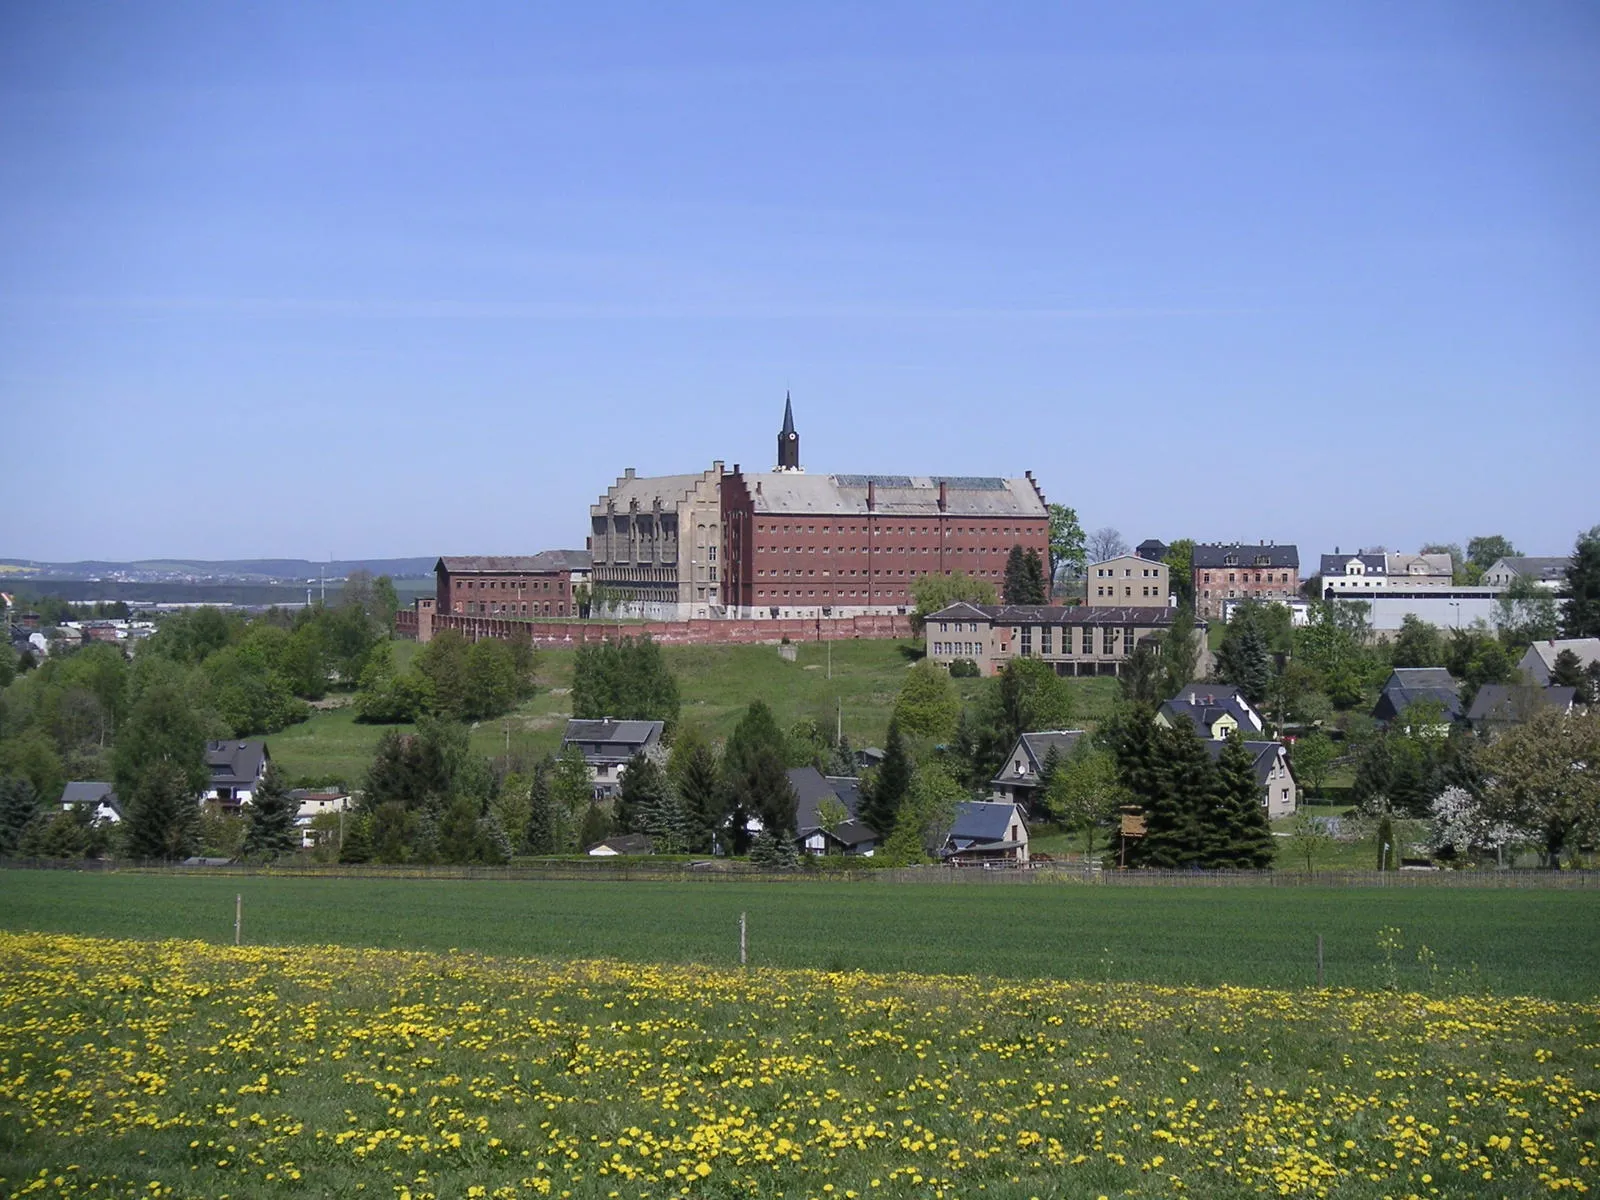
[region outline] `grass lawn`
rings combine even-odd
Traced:
[[[813,719],[830,731],[841,718],[845,734],[855,746],[881,745],[893,701],[922,643],[866,639],[828,643],[796,643],[796,662],[781,659],[777,645],[663,646],[663,654],[679,682],[682,721],[701,724],[714,738],[726,738],[751,700],[764,699],[784,729],[801,719]],[[350,708],[318,710],[310,720],[267,737],[274,760],[293,778],[339,777],[358,786],[385,727],[357,724]],[[574,651],[540,649],[537,656],[537,694],[510,715],[477,724],[472,733],[473,748],[484,754],[515,753],[539,755],[556,749],[569,712]],[[1091,727],[1109,712],[1117,691],[1115,678],[1070,679],[1079,702],[1078,722]],[[396,663],[403,668],[417,651],[415,643],[395,641]],[[955,683],[968,700],[982,688],[983,680],[959,679]]]
[[[373,879],[0,871],[0,928],[143,938],[231,940],[235,894],[243,894],[245,939],[253,944],[326,944],[676,963],[734,964],[738,914],[748,913],[752,962],[770,966],[1002,975],[1016,978],[1111,979],[1164,984],[1299,986],[1313,982],[1315,935],[1324,934],[1327,981],[1336,986],[1372,986],[1394,977],[1422,989],[1476,988],[1575,999],[1600,995],[1600,892],[1540,890],[1097,887],[1068,883],[922,885],[875,881],[778,883],[716,880],[657,882]],[[1380,944],[1384,928],[1397,928],[1405,950],[1385,953]]]

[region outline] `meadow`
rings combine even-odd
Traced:
[[[855,747],[881,744],[894,700],[922,645],[916,641],[864,640],[795,644],[796,661],[784,660],[774,645],[666,646],[662,654],[679,682],[682,721],[700,725],[714,738],[726,738],[749,703],[757,698],[769,704],[783,729],[808,718],[830,732],[839,725]],[[357,787],[386,727],[356,723],[351,707],[320,709],[308,720],[266,738],[274,758],[293,778],[339,778]],[[472,746],[480,753],[536,756],[556,750],[569,712],[574,650],[539,649],[536,668],[537,693],[508,716],[478,723],[472,730]],[[1108,713],[1117,690],[1114,678],[1071,680],[1077,700],[1077,717],[1091,726]],[[418,648],[413,642],[395,641],[396,663],[403,667]],[[971,698],[983,684],[981,680],[957,679],[963,697]]]
[[[1432,998],[1398,989],[1279,990],[1092,982],[1008,981],[973,976],[714,968],[317,947],[273,948],[0,932],[0,1193],[17,1196],[497,1198],[860,1197],[1351,1197],[1527,1196],[1589,1191],[1597,1174],[1595,1105],[1600,1101],[1600,1009],[1591,1003],[1468,995]]]
[[[242,896],[246,943],[348,946],[559,958],[604,958],[638,963],[735,965],[739,914],[746,913],[750,963],[767,967],[904,972],[1195,986],[1302,987],[1316,983],[1315,938],[1324,937],[1324,980],[1332,987],[1406,989],[1441,996],[1473,991],[1589,1002],[1600,996],[1600,889],[1164,887],[1040,882],[900,883],[886,880],[787,882],[687,878],[677,881],[411,879],[0,870],[0,929],[145,939],[232,941],[235,896]]]

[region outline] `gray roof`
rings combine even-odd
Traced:
[[[86,781],[74,781],[66,784],[60,798],[60,802],[63,806],[72,805],[98,805],[103,801],[114,810],[121,812],[120,802],[112,784],[108,782]]]
[[[1158,539],[1151,538],[1141,542],[1133,551],[1137,556],[1150,561],[1162,561],[1170,551],[1170,546]]]
[[[1468,714],[1468,720],[1475,722],[1521,722],[1541,708],[1554,708],[1564,712],[1570,711],[1577,693],[1572,687],[1533,687],[1499,684],[1486,684],[1478,689]]]
[[[932,614],[927,618],[927,622],[957,620],[984,620],[997,625],[1127,625],[1147,628],[1171,625],[1178,610],[1169,607],[1085,606],[982,605],[960,602]]]
[[[877,832],[860,820],[853,818],[826,832],[847,848],[852,848],[877,841],[879,836]]]
[[[1293,544],[1204,543],[1195,545],[1193,552],[1193,567],[1212,569],[1234,567],[1241,568],[1262,567],[1299,569],[1298,548]]]
[[[1462,717],[1458,684],[1445,668],[1394,668],[1371,713],[1375,720],[1392,721],[1412,705],[1421,702],[1436,702],[1442,706],[1446,718],[1453,721]]]
[[[705,480],[704,473],[644,477],[627,474],[618,479],[597,504],[591,506],[591,515],[598,516],[605,515],[613,503],[619,513],[629,511],[636,501],[641,511],[651,511],[659,499],[664,512],[676,512],[677,506],[688,498]],[[713,463],[712,471],[720,475],[721,461]]]
[[[1275,741],[1244,741],[1245,748],[1252,756],[1254,770],[1259,783],[1265,787],[1283,745]],[[1206,751],[1214,762],[1219,760],[1227,742],[1218,740],[1205,742]]]
[[[1566,569],[1570,562],[1570,558],[1560,557],[1510,556],[1499,559],[1489,570],[1503,566],[1522,578],[1550,582],[1564,581]]]
[[[1581,665],[1585,667],[1600,659],[1600,638],[1581,638],[1577,639],[1561,639],[1533,641],[1530,645],[1530,652],[1541,660],[1547,671],[1554,668],[1556,659],[1563,650],[1571,650],[1578,659]]]
[[[586,853],[590,852],[603,846],[608,847],[620,855],[644,855],[653,853],[654,847],[653,840],[649,835],[641,833],[631,833],[610,837],[587,848]]]
[[[823,802],[831,798],[839,803],[852,819],[857,814],[860,798],[855,779],[842,779],[837,782],[832,778],[825,777],[813,766],[789,768],[786,773],[796,795],[795,828],[800,835],[823,827],[820,817],[820,808]],[[853,785],[847,788],[839,787],[841,782]]]
[[[665,726],[662,721],[604,719],[600,720],[570,719],[567,724],[561,743],[563,749],[570,745],[578,745],[590,762],[623,761],[658,744]]]
[[[1224,714],[1231,716],[1242,730],[1261,730],[1260,720],[1236,686],[1227,684],[1189,684],[1179,695],[1165,702],[1159,711],[1173,718],[1186,717],[1192,722],[1197,733],[1208,739],[1217,720]]]
[[[1047,519],[1048,511],[1032,480],[1026,478],[911,476],[885,475],[810,475],[798,472],[744,473],[743,477],[755,512],[771,514],[867,514],[868,483],[873,484],[874,512],[880,515],[936,515],[942,511],[954,515]],[[938,502],[941,482],[946,485],[947,508],[940,510]]]
[[[973,842],[1003,842],[1009,836],[1009,827],[1014,815],[1021,811],[1011,802],[966,801],[957,804],[953,823],[949,835],[949,839]]]
[[[442,569],[452,574],[507,573],[531,574],[558,573],[575,570],[586,571],[592,567],[592,554],[586,550],[548,550],[532,555],[495,556],[491,555],[441,557],[434,568],[436,572]]]
[[[264,741],[230,740],[208,741],[206,748],[206,763],[210,771],[212,786],[233,787],[251,785],[261,778],[270,756]]]
[[[1058,730],[1023,733],[992,783],[998,784],[1030,786],[1038,784],[1038,776],[1052,748],[1056,750],[1058,759],[1064,766],[1085,734],[1082,730]],[[1019,749],[1022,753],[1025,768],[1022,774],[1015,773],[1013,767]]]
[[[1343,577],[1346,573],[1347,564],[1354,560],[1360,560],[1368,575],[1387,575],[1386,554],[1351,553],[1353,554],[1325,554],[1320,556],[1319,571],[1324,577],[1332,576]]]

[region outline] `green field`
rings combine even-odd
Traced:
[[[907,641],[857,640],[796,645],[796,662],[782,660],[777,645],[663,646],[663,655],[679,682],[683,722],[701,724],[714,738],[726,738],[751,700],[765,700],[783,728],[807,718],[830,730],[841,720],[845,736],[857,747],[882,743],[892,703],[921,644]],[[317,711],[310,720],[267,737],[274,760],[294,778],[339,777],[357,786],[386,727],[357,724],[349,707]],[[472,746],[481,753],[539,755],[557,748],[569,710],[574,651],[540,649],[537,658],[537,694],[509,716],[480,723],[472,730]],[[1079,721],[1091,725],[1108,713],[1117,689],[1113,678],[1071,680],[1077,696]],[[414,643],[395,642],[397,665],[403,667],[416,650]],[[955,680],[963,695],[970,698],[984,684],[980,679]]]
[[[1600,891],[1444,888],[1233,888],[1100,886],[1069,883],[904,884],[885,881],[774,882],[709,880],[674,882],[447,880],[44,872],[0,870],[0,928],[123,937],[231,941],[235,894],[243,895],[246,941],[256,944],[323,944],[671,963],[736,963],[738,916],[747,913],[752,962],[768,966],[1180,984],[1298,987],[1315,983],[1315,937],[1324,937],[1326,981],[1332,986],[1371,987],[1396,982],[1427,992],[1480,991],[1588,1001],[1600,994]]]

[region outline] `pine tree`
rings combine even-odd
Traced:
[[[1550,682],[1552,686],[1571,687],[1581,691],[1586,685],[1583,662],[1571,648],[1564,648],[1556,655],[1550,674]]]
[[[242,850],[243,857],[270,861],[280,856],[293,853],[298,847],[300,840],[295,824],[299,806],[285,786],[281,772],[275,764],[269,764],[265,775],[253,796],[248,814],[249,824]]]
[[[1199,866],[1204,860],[1209,839],[1202,815],[1213,789],[1211,760],[1188,722],[1174,728],[1157,730],[1151,744],[1156,758],[1153,798],[1144,805],[1146,832],[1129,856],[1140,865],[1169,869]]]
[[[584,815],[578,834],[578,845],[580,849],[586,850],[609,837],[612,831],[611,820],[604,808],[598,803],[591,803]]]
[[[742,854],[748,851],[749,837],[746,826],[751,817],[759,818],[765,828],[775,829],[762,809],[770,805],[781,817],[782,797],[786,794],[790,797],[787,827],[793,823],[792,791],[784,771],[787,742],[766,704],[758,700],[750,704],[728,741],[721,765],[721,824],[726,824],[734,853]]]
[[[875,772],[875,776],[863,799],[859,816],[864,823],[878,833],[881,840],[887,840],[893,832],[897,818],[910,790],[913,777],[913,766],[905,740],[900,732],[897,720],[891,718],[886,739],[884,759]]]
[[[1042,809],[1042,800],[1048,793],[1060,769],[1061,760],[1057,744],[1052,743],[1047,752],[1038,775],[1038,781],[1035,794],[1040,800]]]
[[[552,760],[548,757],[535,766],[530,784],[530,805],[528,822],[523,840],[527,853],[534,855],[547,855],[555,853],[557,848],[556,825],[551,792]]]
[[[509,863],[513,850],[511,840],[499,818],[492,810],[478,819],[476,835],[479,861],[489,865],[504,865]]]
[[[0,858],[10,857],[16,853],[26,827],[39,808],[34,787],[29,780],[19,777],[0,778]]]
[[[674,746],[670,769],[676,785],[674,789],[685,825],[685,842],[683,849],[689,852],[703,853],[711,851],[715,833],[721,825],[724,814],[720,784],[720,768],[715,750],[702,735],[688,741],[688,731],[684,731]]]
[[[1391,819],[1385,814],[1378,823],[1376,834],[1376,867],[1380,870],[1397,870],[1399,865],[1399,855]]]
[[[186,858],[195,853],[199,843],[200,811],[189,774],[178,764],[156,762],[144,768],[129,791],[125,838],[129,856],[137,860],[174,860]]]
[[[1023,575],[1027,599],[1023,602],[1030,604],[1043,605],[1047,603],[1049,598],[1043,563],[1040,556],[1036,550],[1030,549],[1024,554],[1024,570]]]
[[[799,857],[791,838],[763,831],[752,840],[749,857],[751,864],[767,870],[787,871],[797,869],[799,865]]]
[[[1009,553],[1003,577],[1002,592],[1002,602],[1009,605],[1029,603],[1025,598],[1030,592],[1027,565],[1023,548],[1019,544],[1013,546]]]
[[[668,784],[665,774],[654,761],[641,752],[631,757],[624,770],[613,814],[614,832],[623,834],[641,831],[640,814],[646,808],[659,808],[667,796]]]
[[[1212,814],[1209,823],[1216,832],[1207,866],[1246,869],[1264,869],[1272,865],[1276,854],[1274,842],[1262,800],[1262,787],[1256,775],[1253,758],[1235,730],[1229,737],[1215,766]]]
[[[373,854],[370,818],[365,815],[355,815],[346,819],[343,839],[339,851],[339,863],[360,864],[371,861]]]
[[[1562,631],[1567,638],[1584,638],[1600,636],[1600,526],[1595,526],[1578,538],[1566,570],[1567,596],[1562,609]]]
[[[1222,679],[1237,686],[1251,705],[1261,705],[1271,680],[1271,664],[1268,643],[1251,608],[1247,605],[1231,622],[1216,657],[1216,674]]]

